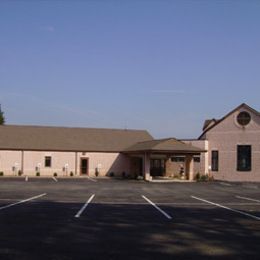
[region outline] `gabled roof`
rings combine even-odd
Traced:
[[[250,111],[258,116],[260,116],[260,113],[251,107],[244,103],[243,103],[231,111],[222,118],[218,120],[214,119],[212,120],[215,120],[214,124],[208,127],[206,126],[205,128],[205,124],[206,122],[204,123],[203,132],[199,137],[198,139],[201,139],[204,134],[213,128],[224,120],[236,111],[242,108],[243,107]],[[210,123],[213,121],[211,120],[212,121],[208,123]]]
[[[175,153],[200,153],[204,151],[200,149],[191,145],[185,143],[174,138],[167,138],[169,139],[152,140],[150,141],[140,142],[126,149],[125,152],[157,152],[161,152],[166,153],[164,152]]]
[[[89,128],[50,127],[42,126],[27,126],[5,125],[0,127],[0,150],[28,150],[51,151],[68,151],[103,152],[120,152],[124,150],[128,147],[138,142],[142,141],[153,140],[152,136],[145,130],[131,130],[111,129]]]
[[[214,117],[213,119],[209,119],[205,120],[203,127],[203,131],[204,131],[209,127],[217,122],[218,120],[217,121]]]

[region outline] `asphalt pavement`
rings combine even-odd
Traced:
[[[259,247],[260,235],[260,189],[258,184],[223,183],[219,182],[199,183],[147,183],[143,181],[122,180],[82,179],[55,179],[30,178],[27,182],[22,178],[1,178],[0,183],[0,259],[25,260],[46,259],[50,260],[95,259],[230,259],[259,259],[260,251]]]

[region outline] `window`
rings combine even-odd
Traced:
[[[212,151],[211,156],[211,167],[212,171],[218,171],[219,157],[219,152],[217,150],[213,150],[215,151]]]
[[[241,112],[240,112],[237,117],[237,121],[241,126],[245,126],[249,124],[251,120],[251,117],[249,113],[245,111]]]
[[[175,156],[171,158],[171,161],[174,162],[184,162],[185,161],[185,157],[183,156]]]
[[[45,156],[45,167],[51,167],[52,161],[52,160],[51,156]]]
[[[197,156],[192,157],[194,158],[194,162],[199,163],[200,163],[200,158],[201,157]]]
[[[237,148],[237,170],[240,171],[251,171],[251,145],[238,145]]]

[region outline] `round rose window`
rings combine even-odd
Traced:
[[[249,113],[244,111],[242,112],[240,112],[237,117],[237,122],[242,126],[246,126],[251,121],[251,117]]]

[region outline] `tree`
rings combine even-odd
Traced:
[[[0,106],[0,125],[4,125],[5,124],[5,120],[4,113],[1,109],[1,104]]]

